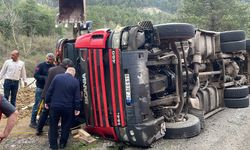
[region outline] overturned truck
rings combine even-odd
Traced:
[[[244,31],[229,31],[220,33],[195,29],[192,25],[183,23],[154,25],[149,22],[142,22],[134,26],[128,26],[117,30],[103,29],[79,36],[76,40],[62,40],[59,45],[62,57],[68,57],[75,61],[78,71],[78,77],[81,81],[84,93],[84,108],[86,120],[86,129],[91,133],[101,135],[101,136],[143,147],[149,146],[152,142],[162,137],[169,138],[183,138],[192,137],[199,134],[204,125],[204,119],[217,112],[225,106],[232,108],[243,108],[249,106],[248,73],[249,68],[248,59],[248,55],[249,47],[247,48]]]
[[[83,92],[83,97],[84,113],[86,121],[86,130],[91,133],[107,138],[137,146],[144,147],[148,147],[155,141],[161,138],[188,138],[198,135],[205,124],[205,119],[221,110],[225,107],[234,108],[243,108],[249,106],[249,91],[248,87],[249,79],[250,65],[248,59],[250,48],[250,41],[245,39],[245,32],[240,30],[233,31],[219,32],[207,31],[199,29],[195,29],[192,25],[184,23],[173,23],[154,25],[149,21],[143,21],[136,25],[123,27],[115,30],[107,29],[102,29],[80,35],[75,39],[62,39],[58,41],[56,52],[58,61],[60,61],[64,58],[69,58],[73,60],[77,69],[77,77],[81,83]],[[79,24],[75,31],[80,31],[81,28]]]

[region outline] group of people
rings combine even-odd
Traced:
[[[40,136],[43,132],[43,128],[49,116],[49,140],[50,148],[53,149],[63,148],[66,147],[67,141],[69,136],[71,124],[72,124],[74,117],[80,114],[80,103],[81,99],[80,92],[80,85],[79,81],[75,77],[76,71],[73,63],[70,59],[66,58],[59,65],[55,66],[54,63],[54,54],[49,52],[46,56],[46,61],[43,62],[37,65],[35,69],[34,78],[36,79],[35,100],[32,111],[30,124],[29,126],[36,129],[36,135]],[[1,133],[0,131],[0,141],[7,137],[16,122],[18,113],[15,107],[16,105],[16,97],[20,80],[23,79],[25,87],[27,84],[25,65],[23,61],[19,60],[19,52],[15,50],[11,52],[11,59],[5,61],[0,73],[0,80],[4,78],[4,95],[0,95],[0,119],[1,117],[1,112],[5,114],[8,119],[5,130]],[[58,137],[58,124],[61,119],[61,134],[59,142],[59,145],[57,141]],[[37,115],[40,103],[44,104],[38,122],[37,119]],[[10,102],[8,102],[10,95],[11,97]]]

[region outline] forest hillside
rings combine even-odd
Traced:
[[[165,0],[87,0],[87,20],[93,20],[93,29],[102,28],[114,28],[118,26],[132,25],[144,20],[149,20],[156,24],[174,22],[184,22],[193,24],[195,27],[214,31],[237,30],[245,30],[250,38],[250,0]],[[61,38],[72,38],[72,27],[66,28],[62,25],[55,29],[55,21],[58,10],[58,0],[2,0],[0,3],[0,53],[2,57],[0,59],[0,66],[9,57],[9,53],[14,49],[19,49],[21,53],[21,57],[26,63],[28,72],[28,76],[33,76],[33,72],[36,64],[44,60],[44,57],[47,52],[54,52],[56,41]]]

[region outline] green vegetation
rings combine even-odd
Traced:
[[[250,0],[167,0],[87,0],[87,19],[93,21],[94,29],[101,28],[114,28],[121,26],[137,24],[137,22],[144,20],[149,20],[156,24],[172,22],[185,22],[193,24],[198,28],[217,31],[234,30],[245,30],[250,38]],[[54,51],[57,40],[62,37],[71,38],[72,34],[72,28],[70,27],[66,29],[62,26],[55,28],[56,15],[58,11],[58,0],[0,0],[0,53],[2,57],[0,59],[0,66],[9,57],[9,53],[14,49],[19,49],[21,52],[21,57],[26,63],[28,72],[28,76],[33,76],[33,71],[37,63],[43,61],[45,53]]]
[[[242,3],[238,0],[215,0],[217,1],[211,0],[185,0],[182,4],[177,13],[177,20],[183,22],[187,22],[196,25],[197,27],[209,30],[216,31],[235,30],[239,29],[243,30],[248,31],[250,27],[250,13],[249,4]]]
[[[163,11],[170,13],[174,13],[177,11],[178,7],[178,6],[181,2],[181,0],[91,0],[87,1],[89,5],[101,5],[112,6],[114,5],[126,8],[127,7],[139,8],[144,7],[148,7],[153,8],[151,7],[156,7]]]
[[[45,5],[40,5],[34,0],[13,0],[9,1],[5,0],[1,0],[0,3],[0,51],[1,57],[0,61],[1,67],[5,59],[10,57],[10,52],[14,49],[20,50],[21,54],[21,59],[25,61],[27,70],[28,76],[33,76],[33,72],[36,64],[44,60],[46,52],[53,52],[55,47],[55,43],[59,37],[62,37],[63,28],[56,29],[54,24],[55,22],[54,20],[57,9],[49,7]]]
[[[165,22],[171,22],[173,19],[173,15],[161,11],[156,9],[152,9],[150,10],[143,8],[137,9],[130,7],[109,6],[93,5],[92,5],[88,7],[88,13],[87,11],[88,20],[93,20],[94,22],[94,28],[114,28],[117,26],[123,26],[137,24],[139,21],[148,20],[152,21],[155,24],[157,24]]]

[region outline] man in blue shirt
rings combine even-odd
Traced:
[[[61,126],[62,130],[61,131],[60,144],[60,148],[64,148],[66,145],[69,135],[71,124],[73,117],[73,115],[79,115],[80,111],[80,89],[79,82],[75,77],[74,79],[75,73],[75,69],[72,67],[68,67],[65,73],[66,74],[60,74],[56,75],[51,84],[46,94],[45,104],[45,108],[50,110],[49,114],[50,116],[49,140],[51,150],[52,149],[58,149],[58,145],[57,141],[58,135],[58,124],[61,117]]]
[[[43,63],[38,64],[35,70],[34,77],[36,80],[35,100],[35,102],[33,106],[32,112],[30,125],[28,125],[32,128],[36,128],[37,126],[37,122],[36,118],[38,110],[39,103],[41,102],[41,98],[42,92],[45,84],[46,78],[47,80],[48,72],[49,68],[54,67],[54,54],[52,53],[48,53],[46,56],[46,61],[42,62]]]

